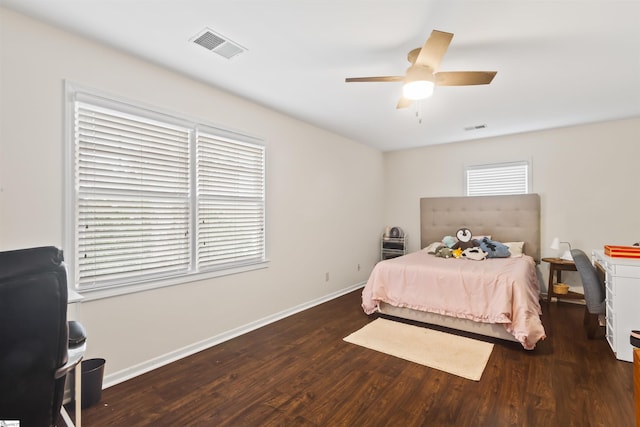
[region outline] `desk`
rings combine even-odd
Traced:
[[[566,260],[559,258],[542,258],[542,261],[549,263],[549,278],[547,298],[547,303],[550,303],[553,297],[565,299],[583,299],[585,295],[570,291],[566,294],[555,294],[553,288],[555,274],[556,279],[555,283],[562,283],[561,275],[562,271],[578,271],[573,261]]]

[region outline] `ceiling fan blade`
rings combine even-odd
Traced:
[[[455,71],[451,72],[440,72],[435,74],[435,84],[439,86],[454,86],[477,85],[490,84],[497,72],[495,71]]]
[[[416,59],[415,60],[415,64],[426,66],[431,68],[434,73],[438,71],[441,61],[446,52],[453,37],[453,34],[436,30],[433,30],[430,36],[425,42]]]
[[[404,97],[400,97],[402,98],[398,101],[396,108],[399,109],[406,108],[410,106],[413,102],[414,101]]]
[[[394,82],[403,81],[404,76],[381,76],[379,77],[364,77],[346,78],[344,82]]]

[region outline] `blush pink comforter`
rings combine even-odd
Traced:
[[[363,308],[367,315],[377,311],[379,302],[383,302],[399,307],[403,307],[482,322],[503,324],[507,331],[517,339],[525,349],[533,349],[538,341],[546,337],[540,318],[539,289],[534,260],[528,256],[513,258],[493,258],[480,261],[450,258],[439,258],[422,250],[404,256],[379,262],[374,268],[362,294]]]

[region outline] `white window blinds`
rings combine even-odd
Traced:
[[[466,196],[506,195],[513,194],[525,194],[529,192],[529,164],[526,162],[520,162],[497,164],[470,166],[466,168]]]
[[[77,223],[78,283],[81,287],[127,278],[187,271],[190,262],[189,239],[189,130],[127,115],[114,111],[78,102],[76,106],[77,170]]]
[[[67,260],[71,279],[80,290],[142,289],[260,268],[265,265],[265,147],[255,138],[201,124],[188,119],[109,99],[105,96],[76,91],[68,85],[68,167],[67,226]]]
[[[261,260],[264,252],[264,147],[251,144],[245,144],[228,140],[204,133],[198,133],[197,140],[198,151],[197,162],[198,197],[198,265],[202,268],[213,267],[228,264],[240,264]]]

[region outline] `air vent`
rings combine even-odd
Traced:
[[[481,125],[477,125],[464,127],[464,130],[467,131],[477,130],[486,128],[488,126],[485,124],[479,124]]]
[[[223,36],[207,28],[206,28],[191,39],[192,42],[201,46],[228,59],[229,59],[247,50],[245,48]]]

